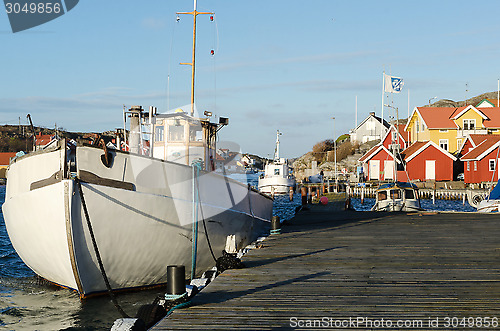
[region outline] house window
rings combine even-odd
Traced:
[[[489,162],[489,170],[491,171],[495,171],[495,161],[494,159],[490,159]]]
[[[468,160],[467,163],[467,171],[470,171],[470,164]]]
[[[461,139],[457,139],[457,149],[460,150],[462,146],[461,147],[462,141]]]
[[[443,149],[447,151],[448,151],[448,139],[440,139],[439,142],[439,146]]]
[[[425,128],[425,123],[422,122],[422,133],[424,131],[426,127]]]
[[[163,141],[164,139],[164,126],[156,126],[155,129],[155,141]]]
[[[464,119],[463,122],[463,129],[466,130],[475,130],[476,119]]]
[[[474,161],[474,171],[477,171],[477,161]]]
[[[415,121],[415,126],[417,134],[419,131],[420,126],[419,128],[419,122],[417,118]]]

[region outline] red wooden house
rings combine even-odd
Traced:
[[[490,135],[487,137],[483,137],[483,141],[479,143],[473,148],[469,150],[467,143],[473,146],[474,141],[472,137],[465,142],[463,150],[464,155],[459,159],[464,162],[464,183],[477,183],[486,182],[494,180],[495,181],[499,179],[497,165],[499,157],[500,147],[500,136]]]
[[[403,134],[401,134],[401,129],[405,127],[401,124],[400,130],[396,131],[395,127],[392,125],[383,138],[381,142],[373,147],[358,160],[363,166],[364,173],[368,175],[366,179],[371,180],[381,180],[394,179],[394,171],[398,169],[394,169],[394,156],[392,152],[394,145],[402,151],[406,146],[406,141]],[[396,159],[396,166],[402,163],[400,159]]]
[[[454,162],[457,161],[457,158],[430,140],[425,142],[416,142],[402,152],[406,166],[406,170],[410,180],[419,180],[421,181],[434,180],[438,181],[453,180],[454,173],[453,175]]]

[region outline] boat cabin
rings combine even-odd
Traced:
[[[152,110],[148,113],[143,111],[141,107],[132,107],[128,112],[131,118],[129,142],[129,151],[154,157],[160,159],[190,166],[196,162],[202,162],[204,170],[211,171],[215,170],[216,144],[216,134],[221,127],[228,124],[228,118],[220,117],[219,123],[211,123],[209,117],[205,118],[200,118],[192,116],[180,109],[172,113],[160,114],[154,114]]]

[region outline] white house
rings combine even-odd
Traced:
[[[390,125],[384,120],[382,126],[381,123],[382,121],[380,117],[375,116],[375,112],[370,112],[369,116],[363,121],[354,129],[350,133],[350,139],[351,143],[364,143],[370,141],[381,139],[386,133]]]

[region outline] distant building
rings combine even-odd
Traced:
[[[367,174],[367,179],[376,180],[394,179],[394,172],[401,168],[402,161],[396,158],[396,165],[394,161],[394,150],[398,151],[398,152],[403,150],[407,147],[406,134],[402,129],[405,125],[400,125],[397,131],[395,126],[391,125],[380,142],[368,151],[358,160],[363,168],[363,174]]]
[[[500,135],[471,135],[465,142],[461,153],[465,154],[459,159],[464,162],[464,183],[479,183],[483,182],[496,181],[500,178],[498,172],[498,155],[500,147]]]
[[[473,134],[500,134],[500,108],[491,106],[487,107],[479,108],[470,105],[465,107],[416,107],[413,111],[404,130],[409,132],[410,142],[425,141],[432,141],[445,150],[452,153],[460,150],[467,136]]]
[[[479,102],[476,106],[476,108],[489,107],[499,107],[498,99],[483,99],[483,100]]]
[[[406,172],[408,176],[405,180],[436,181],[450,181],[454,179],[454,164],[457,160],[457,158],[430,140],[426,142],[416,142],[402,152],[406,166]]]
[[[370,141],[377,140],[384,136],[389,128],[389,124],[384,120],[382,121],[380,117],[375,116],[375,112],[370,112],[369,116],[358,125],[355,129],[351,130],[350,135],[350,139],[351,143],[364,143]]]
[[[56,140],[56,135],[42,135],[40,131],[36,136],[35,135],[36,141],[35,150],[41,150],[47,148],[51,145],[56,143],[57,139]]]
[[[4,153],[0,153],[0,178],[5,178],[6,176],[6,170],[9,165],[10,161],[10,159],[16,155],[16,153],[14,152],[2,152]]]

